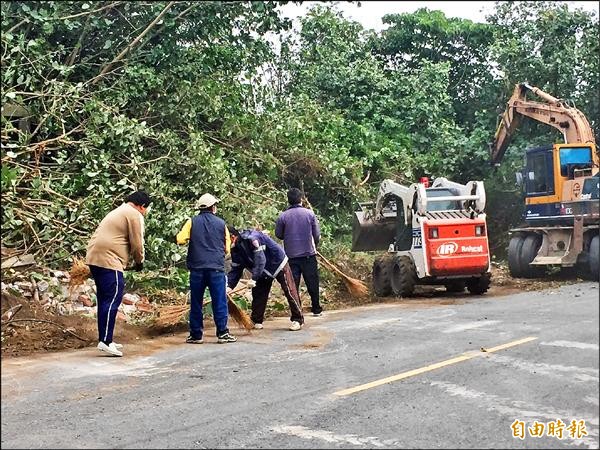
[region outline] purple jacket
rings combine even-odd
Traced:
[[[276,222],[275,227],[275,236],[283,241],[285,252],[289,258],[293,258],[316,255],[316,247],[320,238],[320,230],[318,220],[312,210],[303,207],[301,204],[290,206],[287,210],[281,213]]]

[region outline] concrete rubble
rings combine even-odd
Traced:
[[[8,281],[1,281],[1,291],[33,301],[38,301],[48,311],[60,315],[82,315],[96,318],[96,290],[94,281],[90,278],[83,284],[71,290],[69,286],[69,272],[47,270],[42,273],[35,272],[27,274],[8,269],[8,271],[3,271],[3,279]],[[149,302],[147,297],[135,294],[125,293],[117,315],[117,320],[123,320],[129,323],[139,319],[141,315],[152,314],[155,310],[155,306]]]

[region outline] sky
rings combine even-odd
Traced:
[[[413,12],[420,8],[425,7],[432,10],[441,10],[448,17],[457,17],[479,22],[485,22],[485,16],[493,10],[494,2],[490,1],[362,1],[360,7],[355,3],[337,1],[338,8],[346,18],[359,22],[364,28],[379,31],[384,28],[380,18],[387,14],[392,13]],[[300,5],[289,3],[280,8],[284,16],[294,19],[306,13],[312,5],[322,3],[334,3],[332,2],[305,1]],[[570,7],[580,7],[588,11],[594,11],[599,15],[599,1],[566,1]]]

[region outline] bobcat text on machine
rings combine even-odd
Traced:
[[[490,286],[490,258],[484,209],[486,200],[483,181],[471,181],[464,185],[438,177],[429,188],[428,179],[424,178],[419,182],[406,187],[391,180],[385,180],[381,183],[375,203],[360,203],[354,217],[352,251],[388,251],[385,255],[377,258],[373,265],[373,288],[376,296],[408,296],[413,293],[416,285],[445,285],[450,292],[462,292],[465,287],[473,294],[484,294]]]
[[[516,85],[497,130],[491,148],[491,161],[495,166],[500,164],[512,137],[524,116],[556,128],[563,133],[565,143],[556,143],[550,146],[526,149],[526,168],[520,176],[525,192],[524,225],[510,231],[512,236],[508,248],[509,269],[513,276],[529,278],[542,276],[546,266],[572,267],[578,265],[597,280],[599,276],[599,255],[600,239],[599,234],[600,212],[599,191],[599,158],[591,126],[583,113],[563,100],[554,97],[526,83]],[[526,99],[526,93],[536,94],[543,102]]]

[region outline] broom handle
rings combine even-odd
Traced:
[[[235,288],[227,295],[232,295],[236,293],[247,289],[249,287],[247,286],[239,286]]]
[[[320,253],[317,250],[317,255],[321,258],[323,263],[330,269],[332,270],[341,276],[345,278],[349,277],[345,274],[339,269],[329,261]]]
[[[231,295],[241,291],[247,289],[247,286],[241,286],[234,289],[229,293],[227,295],[228,301],[232,301],[230,297]],[[205,306],[211,303],[212,301],[212,299],[210,299],[202,304]]]

